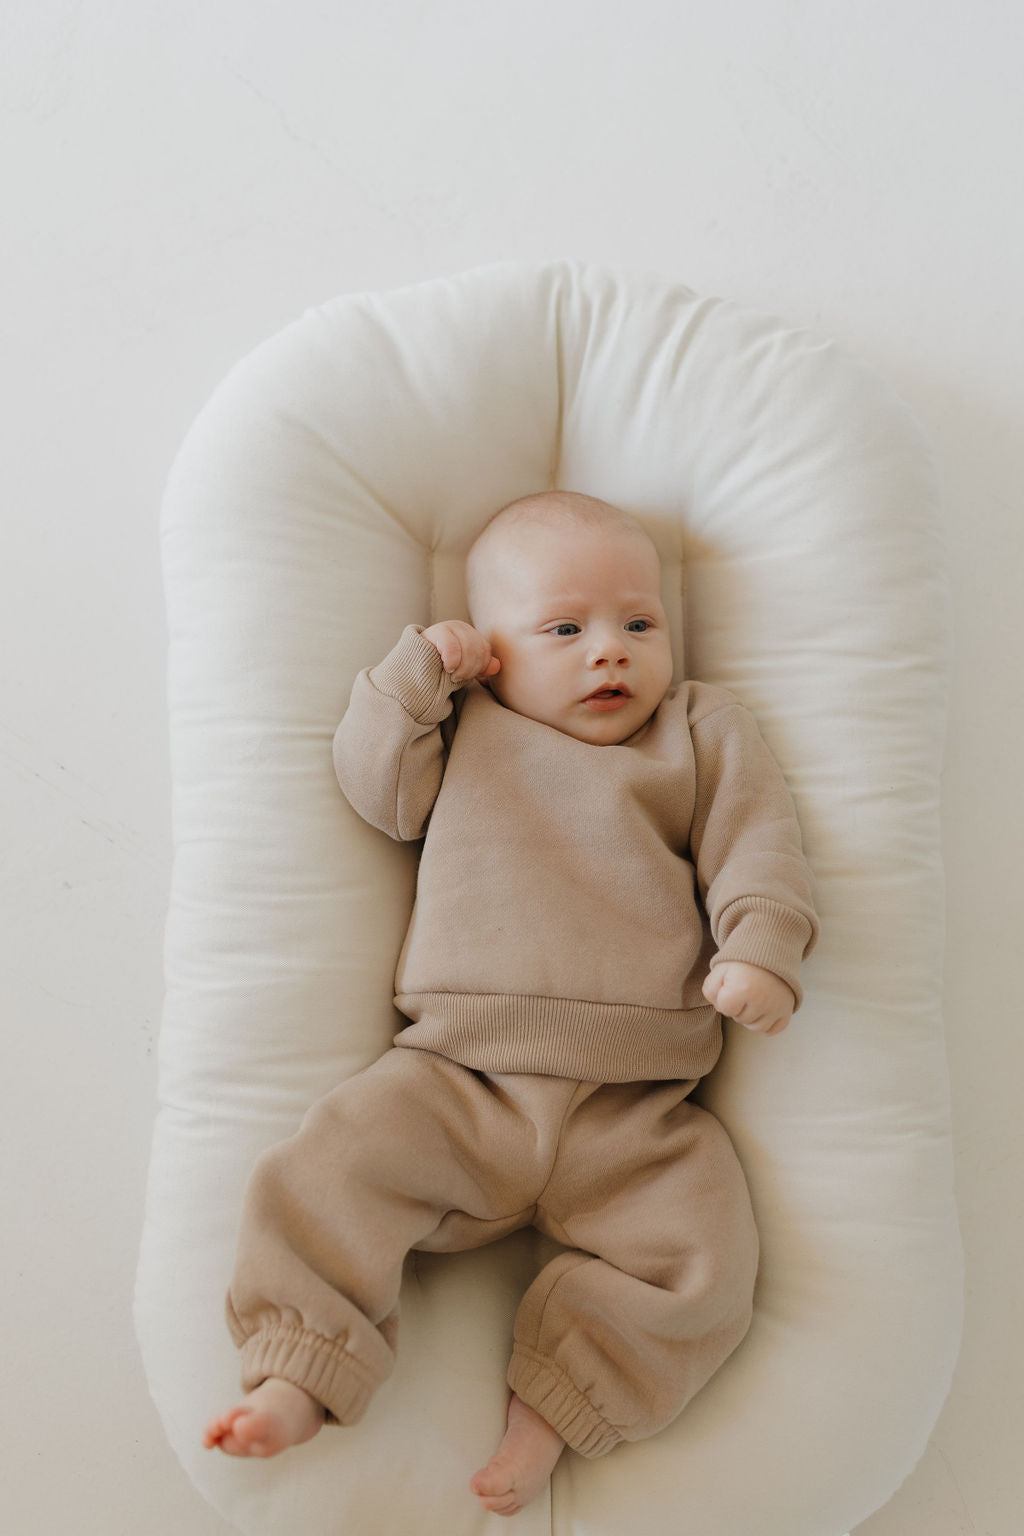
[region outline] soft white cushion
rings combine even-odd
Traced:
[[[936,814],[943,732],[946,607],[943,543],[931,460],[913,419],[876,376],[831,342],[674,284],[579,265],[501,265],[396,292],[343,297],[313,311],[241,362],[199,416],[173,470],[164,516],[176,853],[167,934],[167,1000],[160,1047],[160,1098],[136,1299],[137,1327],[152,1392],[178,1456],[206,1497],[245,1533],[459,1536],[508,1528],[480,1511],[465,1483],[501,1437],[515,1302],[548,1246],[531,1231],[467,1255],[419,1255],[407,1266],[398,1367],[356,1429],[332,1429],[275,1462],[240,1462],[200,1448],[203,1421],[237,1396],[237,1358],[222,1318],[243,1185],[258,1152],[294,1131],[311,1100],[386,1050],[399,1024],[390,985],[414,890],[416,852],[363,825],[336,788],[329,744],[357,671],[386,654],[406,624],[465,614],[462,568],[466,547],[496,507],[550,484],[593,493],[638,513],[660,546],[679,662],[689,675],[728,686],[753,710],[790,783],[818,884],[823,937],[805,969],[806,1003],[784,1036],[763,1039],[731,1026],[723,1060],[701,1093],[732,1133],[750,1182],[764,1247],[753,1328],[741,1348],[668,1431],[595,1462],[564,1455],[547,1496],[515,1519],[518,1533],[725,1536],[839,1536],[885,1501],[916,1462],[947,1391],[959,1335],[961,1289],[940,1005],[943,891]]]

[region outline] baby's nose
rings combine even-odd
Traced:
[[[624,667],[629,665],[629,656],[627,648],[622,643],[605,641],[596,643],[591,652],[590,662],[592,666],[599,666],[616,665]]]

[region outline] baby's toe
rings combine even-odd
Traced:
[[[230,1438],[234,1423],[242,1411],[240,1408],[234,1408],[210,1420],[205,1427],[203,1435],[203,1443],[206,1448],[212,1448],[219,1445],[223,1447],[226,1438]]]

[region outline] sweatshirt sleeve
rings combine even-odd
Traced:
[[[817,942],[819,924],[813,903],[813,878],[803,853],[795,807],[781,771],[760,734],[754,718],[737,700],[714,709],[690,724],[696,764],[696,800],[689,844],[717,952],[710,965],[740,960],[769,970],[792,987],[798,1009],[803,999],[798,970]]]
[[[353,685],[349,705],[334,735],[333,749],[334,769],[346,798],[364,819],[396,840],[411,841],[423,836],[443,775],[448,750],[440,726],[453,712],[451,696],[461,686],[444,669],[436,648],[424,638],[421,626],[408,625],[393,650],[377,666],[361,670]]]

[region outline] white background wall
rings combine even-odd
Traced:
[[[0,14],[3,504],[0,719],[4,1211],[2,1521],[11,1536],[58,1530],[80,1536],[210,1536],[227,1531],[179,1472],[147,1396],[131,1328],[130,1305],[154,1099],[162,930],[170,857],[158,503],[169,465],[188,424],[232,362],[309,305],[354,288],[395,286],[502,258],[573,257],[664,274],[835,335],[885,374],[914,408],[938,446],[953,526],[955,642],[945,805],[949,929],[947,992],[960,1202],[969,1267],[967,1335],[953,1392],[921,1466],[857,1536],[1012,1536],[1020,1529],[1022,1408],[1021,1032],[1020,767],[1023,742],[1019,607],[1022,362],[1021,66],[1024,26],[1018,0],[705,0],[374,0],[363,4],[305,0],[9,0]]]

